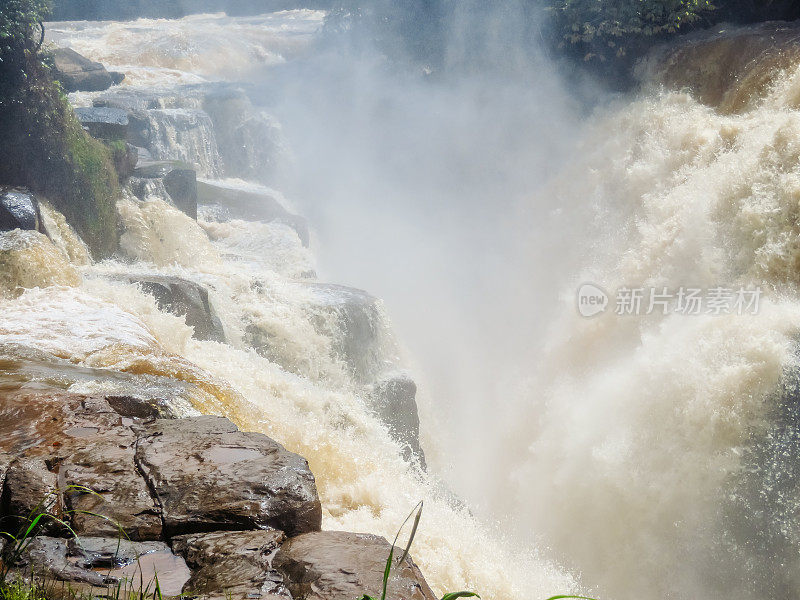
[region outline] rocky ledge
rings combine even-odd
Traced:
[[[63,583],[61,589],[98,598],[117,586],[145,586],[157,575],[163,594],[232,600],[261,598],[355,600],[365,594],[380,595],[383,568],[391,546],[384,538],[364,534],[320,531],[322,512],[315,481],[306,461],[263,434],[241,432],[227,418],[212,416],[175,418],[164,406],[125,396],[84,396],[53,390],[21,388],[0,390],[0,530],[14,532],[32,515],[45,511],[59,519],[43,518],[38,534],[20,555],[14,556],[9,542],[4,556],[13,576]],[[395,566],[389,590],[393,600],[431,600],[435,597],[410,557]]]

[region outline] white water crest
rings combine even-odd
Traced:
[[[791,434],[800,303],[797,299],[800,120],[797,99],[800,64],[788,64],[740,111],[723,110],[661,84],[656,65],[636,98],[608,100],[585,118],[545,59],[532,80],[493,82],[474,75],[453,81],[392,80],[379,59],[343,66],[328,56],[313,58],[322,12],[290,11],[251,19],[212,15],[121,23],[55,23],[50,37],[127,74],[125,89],[175,91],[177,85],[256,77],[284,90],[270,107],[284,124],[289,153],[275,182],[311,221],[311,249],[287,223],[221,219],[203,207],[196,222],[154,193],[141,200],[128,196],[118,204],[123,233],[118,258],[87,265],[67,227],[53,245],[35,245],[37,261],[58,265],[5,285],[0,336],[84,367],[174,379],[199,390],[186,395],[196,411],[227,415],[244,429],[264,432],[309,460],[320,490],[326,528],[370,532],[390,537],[417,500],[425,499],[425,513],[412,553],[436,592],[472,588],[488,599],[537,598],[578,591],[609,599],[797,597],[799,480],[791,467],[800,446]],[[337,326],[319,306],[315,272],[376,293],[376,361],[365,369],[414,367],[429,473],[408,461],[366,404],[364,384],[338,349]],[[620,287],[763,287],[758,315],[615,315],[613,296],[605,313],[587,320],[575,310],[575,291],[589,281],[610,292]],[[225,329],[227,343],[198,341],[182,318],[163,312],[141,288],[110,278],[121,273],[175,275],[204,285]],[[177,135],[168,135],[163,157],[211,165]],[[220,186],[272,194],[261,185],[226,179]],[[253,332],[272,341],[267,356],[253,348]],[[70,389],[101,391],[106,384],[80,382]],[[3,234],[0,252],[21,242]],[[226,175],[218,165],[203,174],[210,178]],[[181,109],[202,110],[191,97]],[[73,101],[91,104],[92,95],[76,95]]]

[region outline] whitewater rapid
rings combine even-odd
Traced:
[[[572,591],[619,599],[796,597],[798,590],[800,480],[792,472],[800,447],[786,431],[796,393],[792,377],[797,366],[800,166],[800,62],[794,59],[760,66],[769,77],[749,77],[754,86],[733,95],[748,101],[716,105],[679,88],[694,73],[654,61],[636,97],[614,99],[596,109],[559,172],[536,185],[507,221],[485,218],[486,225],[523,219],[522,233],[543,243],[504,247],[532,253],[522,265],[547,265],[560,276],[546,279],[525,270],[512,271],[522,298],[554,298],[541,328],[516,355],[503,350],[496,364],[480,362],[484,354],[471,346],[452,349],[473,383],[493,382],[479,388],[480,402],[502,414],[505,430],[487,421],[484,412],[466,429],[461,415],[438,411],[421,378],[423,445],[434,465],[428,475],[401,457],[401,450],[365,404],[363,388],[335,353],[335,341],[312,310],[308,284],[326,247],[313,237],[310,250],[290,227],[280,223],[220,222],[202,210],[196,222],[154,195],[142,201],[128,196],[118,204],[122,229],[120,257],[95,264],[58,213],[46,207],[44,217],[55,243],[4,233],[0,247],[21,248],[19,258],[0,279],[0,342],[6,353],[21,352],[34,364],[44,355],[64,361],[63,385],[76,392],[118,391],[128,385],[167,386],[187,415],[197,411],[228,416],[244,430],[262,431],[308,459],[319,488],[326,528],[392,535],[412,506],[424,498],[425,513],[412,553],[436,592],[470,588],[489,598],[543,598]],[[324,13],[290,11],[248,19],[205,14],[174,21],[141,19],[130,23],[58,23],[47,26],[51,38],[127,74],[125,88],[167,91],[177,85],[240,80],[255,72],[269,81],[271,68],[311,55]],[[756,315],[616,315],[612,310],[589,320],[577,314],[575,291],[589,281],[611,292],[621,287],[760,286],[765,293]],[[135,286],[108,278],[120,273],[173,275],[204,284],[225,328],[228,344],[196,340],[183,319],[159,310],[154,299]],[[392,332],[390,311],[379,304],[382,358],[394,365],[414,364]],[[278,353],[265,359],[245,343],[250,325],[270,334]],[[480,520],[439,481],[441,476],[480,496]],[[482,300],[490,312],[534,310],[488,292]],[[455,341],[492,346],[492,332],[474,332]],[[188,152],[193,140],[165,139],[163,152]],[[214,181],[214,152],[194,158]],[[264,191],[263,184],[227,179],[224,185]],[[521,149],[510,165],[524,165],[528,155]],[[72,102],[90,105],[91,95],[75,94]],[[385,257],[376,242],[372,261]]]

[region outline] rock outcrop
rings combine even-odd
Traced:
[[[274,567],[285,576],[286,584],[294,600],[353,600],[366,594],[376,598],[381,597],[383,572],[391,547],[384,538],[372,535],[328,531],[305,534],[291,539],[282,545],[273,562]],[[396,548],[396,557],[386,596],[398,600],[435,600],[435,596],[425,581],[419,569],[408,556],[401,564],[402,549]]]
[[[120,82],[125,78],[122,73],[110,72],[100,63],[89,60],[70,48],[56,48],[53,53],[53,58],[55,77],[62,85],[67,92],[85,91],[90,92],[103,91]]]
[[[225,342],[226,338],[223,325],[209,299],[209,292],[204,286],[189,280],[173,276],[168,276],[156,274],[117,274],[108,276],[115,280],[119,280],[138,285],[142,290],[155,298],[160,309],[185,318],[187,325],[194,328],[194,337],[199,340]]]
[[[46,234],[42,220],[38,201],[33,193],[24,188],[0,186],[0,232],[16,229],[39,231]]]
[[[263,434],[238,432],[228,420],[217,417],[198,417],[188,428],[185,420],[162,420],[143,430],[136,452],[136,462],[156,495],[168,535],[225,529],[255,529],[269,526],[281,529],[290,535],[318,530],[321,525],[321,509],[313,477],[305,460],[287,450]]]
[[[273,528],[261,531],[220,532],[179,536],[172,540],[173,550],[184,558],[192,570],[192,575],[184,589],[188,595],[199,595],[209,600],[245,600],[255,598],[291,600],[291,596],[284,584],[282,575],[272,567],[274,555],[285,539],[285,534]]]
[[[131,189],[135,195],[141,199],[145,199],[150,185],[155,184],[161,186],[174,206],[192,218],[197,219],[197,208],[198,196],[196,171],[193,166],[183,162],[170,160],[166,161],[144,160],[140,159],[133,171],[130,183]]]
[[[238,188],[218,181],[200,180],[197,184],[197,200],[200,205],[213,208],[213,215],[215,219],[222,221],[234,219],[269,222],[277,221],[286,224],[294,229],[305,247],[309,245],[309,231],[307,221],[302,217],[292,213],[282,204],[277,196],[264,190],[246,189]]]
[[[4,393],[0,407],[0,453],[8,462],[4,471],[3,510],[6,519],[29,514],[46,498],[78,534],[96,537],[115,536],[121,526],[132,540],[159,540],[180,533],[226,529],[242,530],[274,526],[292,535],[320,528],[321,510],[313,476],[305,461],[262,434],[241,433],[229,420],[219,417],[144,420],[120,415],[104,397],[86,397],[54,392],[30,392],[22,391]],[[47,530],[63,534],[59,525]]]
[[[119,140],[123,141],[127,138],[129,122],[128,116],[126,112],[122,110],[110,108],[80,107],[75,109],[75,113],[82,125],[93,138],[107,140]]]
[[[90,396],[23,388],[0,390],[0,517],[7,526],[24,515],[46,510],[70,525],[72,532],[51,519],[20,556],[10,562],[11,577],[37,575],[49,581],[61,581],[78,592],[98,593],[97,588],[113,588],[123,581],[146,587],[157,574],[163,594],[198,596],[215,600],[353,600],[365,594],[380,595],[384,566],[391,545],[384,539],[373,535],[320,531],[321,510],[314,479],[306,462],[263,434],[241,432],[227,418],[210,416],[176,419],[155,418],[152,405],[129,398]],[[410,557],[395,564],[389,587],[390,597],[402,600],[434,600],[433,594]],[[131,540],[122,537],[117,527],[122,527]]]
[[[388,427],[391,436],[405,447],[404,454],[406,458],[417,457],[423,468],[426,466],[424,453],[420,445],[419,433],[420,423],[416,398],[417,388],[416,384],[409,374],[404,372],[394,372],[384,376],[371,386],[368,396],[373,410],[377,415]]]

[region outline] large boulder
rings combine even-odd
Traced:
[[[283,575],[294,600],[353,600],[368,595],[376,598],[381,597],[383,574],[391,546],[384,538],[372,535],[343,532],[325,531],[301,535],[286,541],[276,555],[273,564]],[[435,596],[413,561],[408,556],[401,564],[402,549],[395,548],[395,560],[387,591],[387,597],[393,600],[435,600]]]
[[[193,219],[197,219],[198,188],[196,171],[192,165],[178,161],[157,161],[139,160],[137,165],[132,174],[131,188],[135,195],[143,194],[149,181],[159,181],[163,186],[173,205]]]
[[[309,233],[307,221],[301,216],[291,213],[281,202],[277,194],[263,188],[254,187],[249,189],[218,181],[202,180],[197,181],[197,202],[201,205],[214,208],[212,213],[215,219],[222,221],[233,219],[239,219],[251,221],[276,222],[284,223],[295,230],[305,247],[309,245]]]
[[[223,326],[213,307],[210,302],[208,291],[204,286],[188,280],[177,277],[154,274],[150,275],[115,275],[114,279],[123,280],[139,286],[142,290],[155,298],[160,309],[185,318],[187,325],[194,328],[194,337],[199,340],[225,342],[225,335]]]
[[[158,499],[165,528],[169,536],[222,529],[253,529],[269,527],[280,529],[291,535],[318,530],[321,525],[321,507],[314,478],[305,459],[284,449],[280,444],[262,434],[238,432],[226,418],[199,417],[194,419],[160,420],[143,430],[137,449],[137,462]]]
[[[45,500],[45,508],[65,508],[70,512],[65,514],[74,532],[90,535],[118,535],[121,526],[131,539],[159,539],[161,535],[161,521],[159,512],[135,463],[134,450],[137,440],[130,428],[120,424],[120,415],[102,399],[55,393],[20,394],[5,394],[0,409],[0,453],[17,455],[7,470],[4,492],[6,514],[13,517],[28,515]],[[46,523],[46,531],[63,533],[63,529],[56,523]]]
[[[33,193],[26,189],[4,186],[0,186],[0,231],[7,231],[15,229],[30,230],[35,230],[46,234],[42,220],[38,201]]]
[[[128,115],[126,111],[114,108],[80,107],[75,109],[75,113],[82,125],[89,133],[93,137],[98,139],[123,141],[127,138],[129,122]]]
[[[207,600],[245,600],[254,598],[284,600],[293,600],[284,584],[282,576],[272,568],[272,558],[285,538],[283,532],[273,529],[261,531],[220,532],[179,536],[172,539],[173,550],[183,556],[192,571],[192,576],[184,588],[183,593],[190,596],[201,596]]]
[[[90,60],[69,48],[57,48],[53,53],[55,77],[62,85],[67,92],[85,91],[90,92],[103,91],[116,84],[120,83],[125,76],[117,73],[108,72],[102,64]]]

